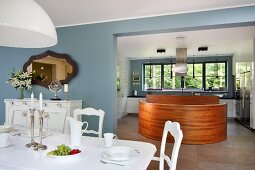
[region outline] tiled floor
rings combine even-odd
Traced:
[[[214,144],[200,145],[186,145],[182,144],[180,150],[177,166],[177,170],[255,170],[255,133],[254,133],[240,125],[234,120],[228,120],[228,137],[225,141],[218,143]],[[128,115],[118,120],[118,130],[117,134],[120,139],[125,139],[149,142],[155,144],[157,148],[157,152],[156,154],[158,157],[160,146],[160,141],[152,140],[144,137],[138,133],[138,117],[136,116]],[[149,170],[157,170],[159,165],[158,166],[158,162],[152,161],[148,169]],[[172,148],[172,143],[167,143],[166,150],[170,156]]]

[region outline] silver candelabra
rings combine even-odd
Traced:
[[[44,110],[38,110],[39,114],[39,140],[40,140],[38,145],[35,147],[34,146],[34,150],[38,151],[39,150],[46,150],[47,148],[47,146],[42,144],[43,132],[43,116]]]
[[[34,141],[34,115],[35,109],[29,109],[30,113],[30,123],[31,137],[31,142],[27,144],[26,143],[26,147],[30,148],[31,147],[37,147],[38,145],[39,144]]]

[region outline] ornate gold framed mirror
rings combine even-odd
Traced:
[[[77,71],[78,71],[77,65],[71,58],[68,54],[64,54],[56,53],[52,51],[47,51],[43,53],[36,55],[30,57],[28,61],[24,64],[23,69],[25,71],[32,72],[33,77],[32,82],[32,84],[36,84],[41,85],[47,88],[50,83],[55,80],[60,80],[61,84],[66,84],[70,82],[71,79],[77,75]]]

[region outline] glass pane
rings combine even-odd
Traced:
[[[215,63],[206,63],[206,76],[218,76],[216,75],[221,76],[225,76],[225,65],[227,64],[223,63],[217,63],[219,64]]]
[[[181,88],[181,79],[180,77],[176,77],[174,72],[172,72],[172,80],[171,78],[171,66],[170,64],[168,65],[164,65],[164,89],[177,89]],[[174,63],[173,65],[172,67],[174,67]]]
[[[202,77],[195,76],[197,77],[193,78],[193,76],[186,76],[185,79],[185,87],[188,89],[192,88],[195,89],[200,89],[204,88],[202,86]]]
[[[225,89],[226,85],[225,76],[220,76],[219,78],[213,77],[215,76],[209,77],[210,76],[206,77],[206,87],[207,89],[211,88],[215,88],[219,90],[227,90]]]
[[[239,76],[239,74],[244,72],[251,71],[252,71],[253,62],[236,62],[236,76]]]
[[[172,89],[173,87],[173,79],[170,79],[170,77],[165,77],[164,80],[164,89]]]
[[[151,79],[149,78],[145,78],[145,82],[147,87],[147,89],[161,89],[161,78],[159,77],[155,77],[157,78],[151,78]]]
[[[221,76],[225,76],[225,63],[218,63],[218,75]]]
[[[152,66],[148,65],[145,65],[145,77],[149,77],[150,79],[150,75],[153,77],[161,77],[161,65],[150,65]]]
[[[194,64],[194,70],[195,76],[201,76],[202,77],[203,72],[202,74],[203,69],[202,68],[202,64],[198,63],[199,64]],[[187,65],[188,67],[187,76],[193,77],[193,64],[189,64]]]
[[[206,63],[206,76],[216,76],[216,69],[217,71],[216,64],[215,63]]]
[[[225,73],[226,65],[225,63],[206,63],[206,89],[227,90],[226,89],[226,82],[225,77],[226,71]],[[218,78],[216,77],[218,74]]]
[[[144,70],[145,74],[144,73],[145,77],[149,77],[150,75],[150,66],[149,65],[145,65],[145,72]]]
[[[164,77],[170,77],[171,69],[171,65],[164,65]]]
[[[171,73],[171,65],[164,65],[164,89],[172,89],[173,87],[172,88],[173,85],[171,77],[170,79]]]
[[[146,87],[143,88],[152,89],[161,89],[161,65],[145,65],[145,85]]]
[[[173,80],[173,88],[178,89],[182,88],[181,87],[181,77],[177,76],[178,77],[174,77]]]
[[[155,77],[161,77],[161,65],[153,65],[152,70],[152,76]]]

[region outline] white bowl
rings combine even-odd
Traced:
[[[63,161],[72,160],[77,160],[81,159],[84,152],[84,149],[80,147],[68,146],[72,149],[78,149],[82,152],[72,155],[61,156],[51,155],[47,155],[48,158],[55,160]],[[53,148],[52,150],[48,151],[50,152],[54,150]],[[56,150],[56,147],[55,148]]]

